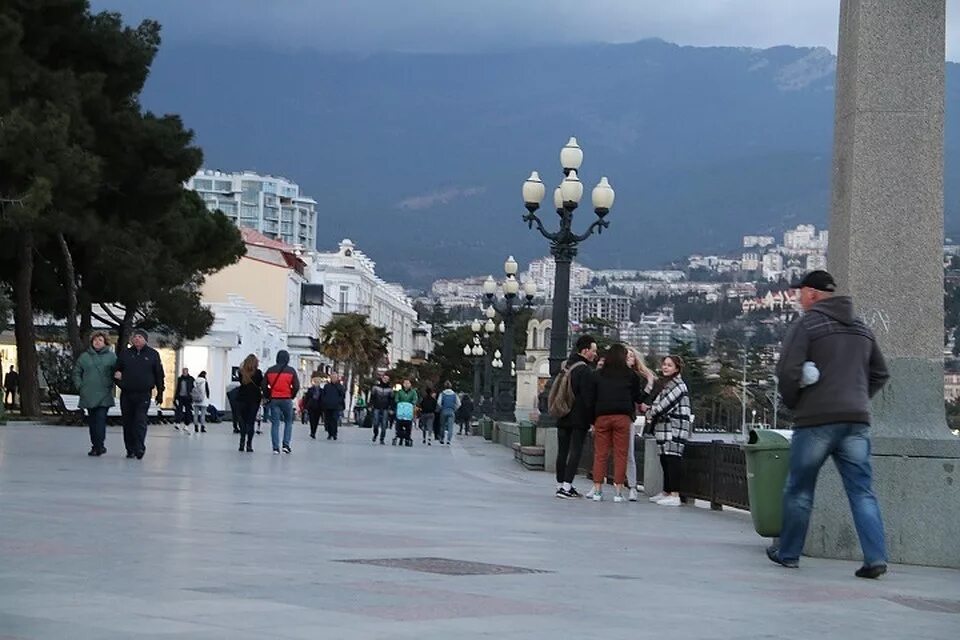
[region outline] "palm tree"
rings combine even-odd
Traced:
[[[359,314],[344,314],[336,316],[322,328],[320,339],[322,353],[333,361],[335,369],[340,369],[343,364],[343,371],[351,398],[348,404],[352,405],[352,382],[355,376],[367,376],[380,365],[387,353],[391,337],[387,330],[370,324],[367,316]]]

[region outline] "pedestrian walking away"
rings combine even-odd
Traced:
[[[415,410],[419,400],[417,392],[412,387],[412,382],[408,379],[404,379],[401,389],[395,392],[395,397],[397,424],[393,443],[395,446],[398,442],[402,446],[412,446],[412,426],[414,418]]]
[[[231,413],[232,425],[234,434],[238,434],[241,432],[239,418],[239,408],[235,406],[234,399],[236,396],[235,390],[240,386],[239,382],[232,380],[226,387],[225,389],[227,400]]]
[[[871,420],[870,399],[883,388],[890,376],[873,332],[854,314],[852,298],[835,294],[837,283],[827,271],[810,271],[797,286],[803,314],[789,329],[784,340],[777,369],[779,390],[786,406],[794,412],[794,428],[790,446],[790,466],[783,497],[783,518],[779,545],[767,548],[767,555],[773,561],[786,567],[796,568],[805,542],[819,472],[827,457],[832,458],[843,481],[863,555],[863,564],[854,574],[862,578],[877,578],[887,572],[887,552],[881,511],[872,487],[871,445],[869,430]],[[815,368],[819,375],[805,380],[804,371]]]
[[[158,406],[162,403],[162,398],[164,387],[164,374],[161,360],[158,352],[147,344],[149,336],[145,330],[138,329],[133,332],[130,346],[118,354],[117,369],[114,376],[121,391],[120,401],[124,438],[128,458],[142,459],[146,452],[147,416],[150,405],[152,391],[156,389],[156,399]]]
[[[470,426],[474,409],[474,403],[469,394],[463,393],[460,397],[460,407],[457,412],[458,430],[458,434],[470,435]]]
[[[253,452],[253,438],[256,420],[262,403],[263,395],[262,389],[264,377],[259,368],[259,362],[255,354],[249,354],[244,360],[240,367],[240,385],[229,393],[234,393],[231,403],[237,407],[240,431],[240,442],[239,451]]]
[[[682,457],[691,432],[691,408],[688,390],[682,376],[684,362],[679,356],[671,355],[661,360],[661,372],[663,376],[663,386],[651,405],[642,407],[647,413],[647,421],[652,424],[663,474],[663,492],[650,498],[651,502],[664,506],[675,507],[681,504],[679,491],[682,471]]]
[[[17,396],[19,385],[19,375],[12,364],[4,378],[4,403],[9,410],[16,406]]]
[[[101,456],[107,452],[105,445],[107,415],[110,407],[114,406],[114,374],[117,364],[116,354],[110,349],[108,339],[105,333],[98,331],[91,335],[89,348],[80,355],[74,367],[73,376],[74,385],[78,389],[80,409],[86,409],[91,443],[90,456]]]
[[[276,364],[268,369],[264,375],[263,390],[269,406],[269,417],[271,425],[271,436],[274,454],[278,454],[282,451],[288,454],[292,453],[291,442],[294,417],[294,400],[300,389],[298,374],[289,364],[290,356],[286,350],[279,350],[276,357]],[[280,434],[280,424],[282,420],[284,427],[282,441]]]
[[[330,374],[330,380],[322,387],[319,406],[322,413],[328,440],[338,440],[339,417],[346,405],[346,390],[340,379],[339,374],[335,372]]]
[[[448,381],[444,383],[444,388],[438,398],[438,405],[442,427],[440,443],[450,445],[453,438],[456,412],[460,405],[460,401],[459,397],[452,387],[452,383]]]
[[[393,402],[393,391],[389,375],[383,374],[379,382],[372,387],[370,394],[370,398],[368,404],[372,411],[373,419],[373,427],[372,442],[376,442],[379,437],[380,444],[385,444],[385,438],[389,417],[388,415]]]
[[[303,414],[309,416],[310,437],[315,440],[319,423],[322,417],[322,411],[320,405],[320,401],[322,393],[322,385],[320,377],[315,377],[311,379],[311,385],[307,390],[301,400],[302,409],[301,410]]]
[[[584,441],[592,422],[595,400],[595,384],[592,368],[598,354],[596,341],[592,336],[584,335],[578,338],[572,354],[559,374],[554,379],[548,397],[548,410],[557,420],[558,452],[556,462],[557,498],[578,498],[583,497],[572,484],[580,461]]]
[[[206,422],[207,410],[210,395],[206,372],[202,371],[194,382],[194,386],[191,392],[191,399],[194,418],[194,432],[206,433]]]
[[[436,431],[434,427],[438,408],[436,395],[432,388],[427,387],[420,402],[419,409],[420,407],[419,425],[422,435],[422,443],[432,447],[433,440],[439,440]]]
[[[189,374],[189,368],[183,368],[181,375],[177,378],[175,387],[174,404],[175,413],[174,424],[174,428],[178,431],[182,429],[185,434],[190,435],[189,427],[193,422],[193,401],[192,399],[195,382],[195,378]]]

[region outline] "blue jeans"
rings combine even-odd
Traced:
[[[859,423],[838,423],[794,430],[790,450],[790,468],[783,496],[783,520],[779,552],[780,558],[785,561],[798,561],[806,538],[816,483],[820,469],[828,457],[832,457],[842,479],[863,553],[864,565],[871,566],[885,564],[887,560],[884,530],[879,505],[872,488],[871,448],[868,425]]]
[[[92,447],[98,451],[105,449],[106,424],[108,412],[108,407],[96,407],[87,409],[88,424]]]
[[[281,444],[279,430],[280,420],[282,419],[284,423],[283,446],[289,447],[291,442],[294,414],[293,401],[290,399],[275,399],[270,401],[269,405],[270,409],[271,432],[272,444],[274,450],[280,449]]]
[[[452,442],[455,423],[455,412],[451,410],[446,411],[442,411],[440,415],[442,423],[443,431],[445,434],[445,440],[448,444]]]
[[[372,440],[376,440],[379,436],[380,442],[384,441],[388,425],[388,409],[373,409],[372,418],[373,436]]]

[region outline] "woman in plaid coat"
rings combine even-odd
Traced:
[[[688,390],[682,378],[683,362],[678,356],[670,355],[662,360],[663,387],[648,410],[647,420],[654,425],[654,433],[660,455],[664,478],[662,494],[652,497],[651,501],[664,506],[680,506],[679,488],[682,456],[691,431],[691,412]]]

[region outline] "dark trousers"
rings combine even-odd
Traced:
[[[321,411],[318,409],[306,411],[309,415],[310,433],[311,437],[315,437],[321,417]]]
[[[433,429],[434,440],[437,441],[443,440],[443,422],[439,413],[434,414]]]
[[[660,457],[661,466],[663,471],[663,491],[669,493],[680,492],[681,468],[682,459],[681,456],[661,454]]]
[[[246,403],[239,401],[235,403],[237,411],[240,433],[240,440],[241,444],[252,445],[256,419],[259,407],[258,403]]]
[[[12,389],[5,389],[4,402],[5,405],[11,408],[15,407],[16,401],[16,390]]]
[[[402,444],[412,443],[412,420],[396,420],[396,436]]]
[[[372,440],[375,441],[379,437],[381,443],[383,444],[388,427],[388,411],[385,409],[373,409],[373,436]]]
[[[323,410],[323,416],[325,429],[329,438],[337,439],[340,416],[339,410]]]
[[[96,407],[87,409],[87,417],[92,448],[98,451],[105,450],[106,422],[107,421],[108,407]]]
[[[193,404],[190,396],[183,396],[175,398],[175,422],[181,424],[188,425],[193,422],[193,414],[192,410]]]
[[[556,478],[558,483],[572,482],[577,472],[583,448],[583,444],[587,434],[587,428],[557,428],[558,440],[558,451],[556,463]]]
[[[124,440],[127,452],[136,454],[145,452],[145,440],[147,433],[147,416],[150,404],[151,395],[149,391],[142,392],[122,391],[120,399]]]
[[[234,401],[230,400],[228,395],[228,401],[231,413],[232,424],[234,433],[240,433],[240,422],[239,409],[238,405]]]

